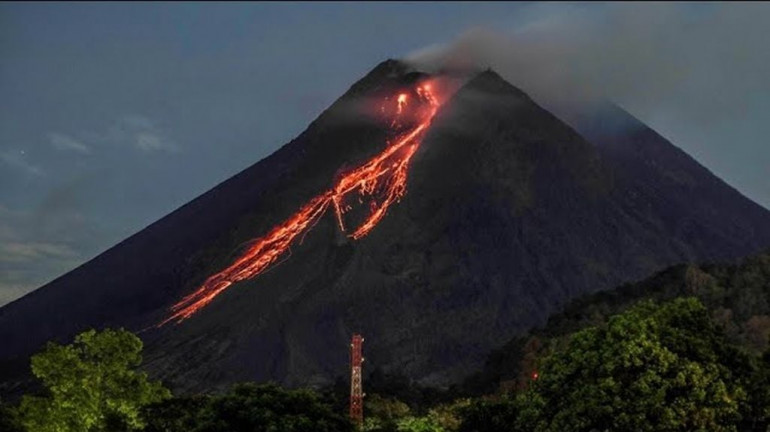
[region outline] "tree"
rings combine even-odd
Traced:
[[[429,416],[417,417],[408,416],[397,421],[397,432],[444,432],[444,430],[438,422],[433,416],[427,415]]]
[[[458,431],[462,421],[460,413],[464,408],[470,405],[471,400],[466,398],[459,398],[450,403],[441,404],[434,407],[429,410],[428,416],[434,420],[444,431],[451,432]]]
[[[142,432],[190,432],[195,430],[201,423],[201,412],[211,403],[211,396],[205,395],[198,395],[194,396],[182,396],[164,400],[144,407],[143,412],[143,416],[146,420],[146,425]]]
[[[746,430],[766,432],[770,429],[770,349],[769,347],[758,360],[756,370],[748,386],[750,398],[749,405],[749,414],[744,416],[743,427],[741,430]]]
[[[108,329],[101,332],[90,330],[78,335],[72,344],[64,346],[49,342],[45,349],[31,358],[32,375],[41,380],[46,392],[43,396],[24,396],[19,407],[21,422],[29,432],[45,432],[137,430],[146,425],[140,414],[142,406],[170,397],[170,392],[159,383],[148,380],[147,374],[136,370],[141,362],[142,341],[133,334],[123,329],[115,330]]]
[[[353,432],[353,425],[347,418],[335,412],[315,393],[309,390],[286,390],[274,384],[259,385],[248,383],[236,385],[226,394],[211,398],[210,402],[200,411],[198,426],[188,430],[196,432],[268,431],[285,432]]]
[[[364,408],[365,418],[363,430],[367,432],[394,432],[398,430],[398,421],[410,415],[411,410],[405,403],[395,398],[387,398],[375,393],[368,394],[364,401]]]
[[[617,430],[652,431],[734,431],[747,396],[741,384],[745,376],[752,371],[750,356],[727,345],[724,335],[711,320],[705,307],[695,298],[675,300],[659,306],[649,301],[642,302],[625,313],[611,317],[606,325],[584,329],[572,335],[566,349],[558,350],[543,360],[538,380],[533,383],[532,390],[542,399],[537,425],[540,429],[559,431]]]
[[[0,399],[0,431],[5,432],[22,432],[23,430],[18,418],[16,411],[10,406],[6,404]]]
[[[525,390],[526,391],[511,392],[492,398],[479,398],[472,401],[458,410],[461,418],[461,423],[458,428],[459,432],[527,432],[537,430],[540,411],[543,402],[541,397],[533,391]]]

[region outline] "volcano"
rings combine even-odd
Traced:
[[[346,373],[349,335],[364,334],[367,368],[380,367],[432,385],[449,385],[480,366],[488,352],[516,335],[542,323],[570,299],[638,279],[675,263],[737,258],[770,246],[770,213],[730,187],[675,146],[615,105],[566,124],[490,69],[462,79],[446,74],[427,74],[392,59],[378,65],[316,119],[301,135],[269,156],[66,275],[0,309],[0,352],[3,392],[14,393],[27,372],[28,356],[49,340],[65,341],[86,328],[123,327],[139,332],[145,343],[146,369],[181,391],[209,390],[245,380],[276,380],[288,385],[324,384]]]

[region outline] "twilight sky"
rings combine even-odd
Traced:
[[[290,3],[139,3],[5,3],[0,3],[0,299],[0,306],[67,272],[287,143],[368,70],[386,58],[433,58],[439,53],[462,53],[492,67],[537,98],[559,98],[549,93],[561,85],[611,98],[753,200],[770,208],[770,146],[766,141],[770,133],[770,4],[710,4],[414,3]]]

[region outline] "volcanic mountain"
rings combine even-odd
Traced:
[[[488,352],[523,331],[540,324],[572,298],[644,277],[666,266],[680,262],[736,258],[770,246],[770,213],[741,195],[659,135],[613,105],[597,116],[567,125],[492,71],[476,73],[455,88],[435,86],[435,96],[427,87],[449,77],[422,73],[391,59],[371,70],[291,143],[68,274],[0,309],[0,354],[5,392],[10,392],[26,370],[28,356],[48,340],[65,341],[83,329],[122,326],[139,332],[144,342],[147,370],[181,390],[208,390],[238,381],[273,379],[290,385],[321,384],[346,373],[350,334],[363,333],[367,369],[377,366],[435,385],[450,384],[480,365]],[[619,119],[624,127],[606,127],[606,122]]]

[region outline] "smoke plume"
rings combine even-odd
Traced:
[[[723,111],[702,106],[703,102],[727,104],[740,110],[749,102],[744,95],[757,91],[770,92],[768,68],[770,64],[770,51],[765,48],[770,4],[702,5],[621,3],[604,5],[599,12],[575,5],[544,4],[536,7],[529,22],[513,31],[500,31],[481,28],[471,28],[450,44],[429,47],[410,54],[406,59],[421,69],[490,67],[546,105],[557,104],[562,107],[608,98],[644,116],[667,106],[672,102],[690,105],[703,122],[723,117]],[[723,87],[725,91],[713,91],[714,85]]]

